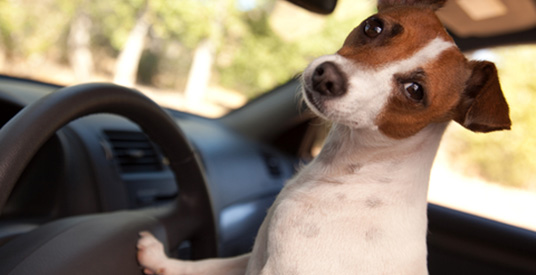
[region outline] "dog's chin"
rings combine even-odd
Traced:
[[[359,123],[355,121],[347,120],[347,117],[340,114],[329,109],[326,105],[325,99],[324,99],[313,91],[305,88],[301,90],[303,99],[311,111],[319,117],[329,122],[344,125],[350,128],[356,129],[362,127]]]

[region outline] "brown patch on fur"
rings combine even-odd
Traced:
[[[378,117],[377,121],[380,131],[386,135],[393,138],[400,139],[414,135],[431,123],[445,122],[454,118],[456,109],[465,88],[465,84],[471,73],[466,59],[456,48],[452,48],[442,53],[437,59],[430,62],[422,67],[425,75],[422,85],[425,91],[425,99],[421,102],[414,102],[405,95],[403,83],[393,83],[394,89],[388,102]],[[398,82],[396,78],[392,80]]]
[[[372,209],[373,208],[377,208],[383,205],[383,201],[380,199],[376,197],[370,197],[365,200],[365,206]]]
[[[336,199],[339,201],[343,201],[347,199],[347,195],[343,193],[337,193],[336,195]]]
[[[313,238],[317,237],[320,233],[320,229],[318,225],[311,223],[304,223],[299,225],[299,231],[301,235],[307,238]]]
[[[420,8],[403,6],[391,9],[373,16],[383,21],[384,26],[382,34],[375,38],[370,38],[365,35],[363,30],[365,22],[362,23],[352,31],[346,39],[342,47],[337,53],[359,64],[371,67],[376,67],[386,64],[406,59],[414,54],[434,38],[440,37],[447,41],[452,40],[444,30],[444,28],[439,20],[431,9]],[[396,35],[392,35],[393,31],[397,32]]]
[[[372,227],[367,230],[366,229],[365,236],[365,240],[370,241],[372,241],[378,238],[381,232],[381,230],[377,228],[373,227]]]

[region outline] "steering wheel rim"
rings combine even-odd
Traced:
[[[65,228],[76,231],[80,224],[89,222],[106,224],[121,220],[125,222],[118,224],[133,232],[150,229],[156,232],[168,247],[175,248],[185,239],[191,242],[192,258],[196,259],[217,256],[216,224],[209,190],[200,161],[186,138],[174,120],[162,108],[142,94],[127,88],[111,84],[94,83],[74,86],[61,89],[44,97],[23,109],[0,130],[0,195],[0,213],[15,184],[29,162],[41,146],[58,130],[71,121],[87,115],[101,113],[110,113],[122,116],[134,122],[158,145],[169,160],[169,165],[175,176],[179,191],[178,199],[172,205],[150,210],[126,211],[118,213],[93,215],[85,217],[68,218],[48,226],[59,233],[50,233],[50,229],[42,229],[48,233],[36,232],[37,237],[41,234],[54,238],[55,234],[61,235]],[[119,233],[112,229],[97,229],[104,230],[103,234],[114,242]],[[27,250],[19,259],[25,259],[27,254],[36,254]],[[136,264],[135,257],[128,263],[120,263],[129,265]],[[0,259],[6,249],[0,248]],[[123,246],[134,237],[130,238],[119,245]],[[135,241],[130,248],[135,252]],[[71,236],[62,242],[69,242]],[[101,257],[104,262],[108,257]],[[103,251],[93,253],[108,253]]]

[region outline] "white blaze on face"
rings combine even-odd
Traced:
[[[353,128],[378,128],[375,124],[376,117],[380,114],[393,91],[395,91],[393,75],[412,72],[437,58],[444,51],[456,45],[437,37],[431,41],[424,47],[408,58],[374,68],[369,65],[364,61],[348,59],[337,54],[323,56],[314,60],[304,72],[303,77],[306,87],[311,86],[308,82],[317,66],[328,61],[335,63],[348,78],[348,90],[344,95],[330,98],[316,95],[312,98],[304,97],[310,108],[318,115],[328,120],[346,125]],[[323,106],[320,109],[314,106]]]

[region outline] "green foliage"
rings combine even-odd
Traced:
[[[269,20],[271,9],[261,9],[242,14],[241,28],[231,24],[228,26],[234,26],[235,34],[229,29],[225,36],[225,42],[220,51],[220,55],[224,57],[224,62],[218,62],[218,71],[220,78],[220,83],[229,87],[239,90],[247,96],[253,98],[275,86],[288,81],[290,77],[299,75],[311,60],[321,55],[334,53],[342,44],[347,34],[368,14],[372,13],[373,6],[369,3],[360,5],[349,5],[339,8],[343,11],[324,18],[320,29],[312,31],[308,35],[291,40],[286,40],[272,30]],[[306,24],[301,21],[294,24]],[[236,29],[242,30],[238,35]]]
[[[289,41],[273,30],[270,21],[276,0],[184,0],[178,1],[156,0],[114,0],[100,1],[78,0],[43,0],[38,2],[26,0],[14,1],[0,0],[0,50],[11,56],[26,58],[31,55],[36,56],[50,56],[50,52],[56,52],[55,57],[62,62],[66,59],[69,47],[67,42],[70,25],[81,11],[87,14],[92,22],[91,31],[93,52],[101,54],[107,54],[114,59],[124,46],[130,32],[141,15],[145,13],[152,28],[150,36],[152,48],[143,56],[152,56],[154,60],[151,71],[139,71],[145,83],[152,78],[159,79],[159,74],[172,75],[172,73],[161,71],[169,68],[177,73],[187,71],[190,65],[189,60],[183,55],[191,55],[201,40],[210,39],[216,50],[216,61],[214,79],[219,80],[227,87],[240,90],[249,97],[253,97],[285,81],[302,71],[309,61],[314,57],[336,51],[351,28],[372,9],[370,4],[340,7],[336,14],[326,17],[320,29],[316,29],[307,36]],[[166,49],[180,43],[181,57],[169,56]],[[293,22],[297,25],[308,24],[303,22]],[[340,1],[343,6],[350,1]]]
[[[517,46],[492,50],[498,58],[496,63],[498,67],[502,89],[510,106],[510,115],[513,123],[512,130],[485,134],[476,134],[459,127],[451,127],[449,140],[453,140],[450,151],[450,158],[460,171],[465,171],[470,174],[477,175],[491,181],[507,185],[529,189],[536,189],[536,177],[534,172],[536,167],[536,117],[533,109],[536,104],[536,79],[533,74],[536,70],[536,46]]]
[[[91,14],[95,30],[99,32],[102,37],[105,37],[111,47],[116,50],[120,50],[124,45],[129,33],[134,26],[137,18],[147,5],[145,0],[106,0],[108,1],[88,2],[84,5],[76,7],[79,9],[88,10]]]
[[[15,20],[16,14],[20,11],[14,7],[14,5],[10,2],[5,0],[0,2],[0,47],[4,48],[4,51],[10,52],[14,50],[14,46],[10,37],[16,26]]]
[[[162,0],[151,2],[151,10],[154,12],[153,27],[157,35],[165,39],[178,39],[185,45],[190,48],[194,48],[202,39],[211,36],[212,26],[217,22],[213,22],[217,7],[228,1],[220,0],[222,1],[212,0],[203,1],[195,0],[167,1]]]
[[[287,44],[271,30],[268,24],[267,16],[263,15],[259,20],[255,21],[251,20],[249,25],[250,31],[245,33],[235,41],[224,44],[222,51],[226,51],[232,56],[232,60],[230,64],[219,67],[220,82],[225,85],[243,91],[245,95],[251,98],[289,79],[289,75],[297,72],[305,66],[305,60],[298,55],[299,50],[299,46],[294,43]]]
[[[53,47],[60,40],[64,29],[61,27],[67,25],[65,16],[60,16],[62,12],[55,1],[40,1],[36,2],[30,1],[5,1],[0,1],[0,41],[8,56],[15,56],[19,55],[26,56],[44,52]],[[44,12],[50,16],[45,20],[41,19]]]

